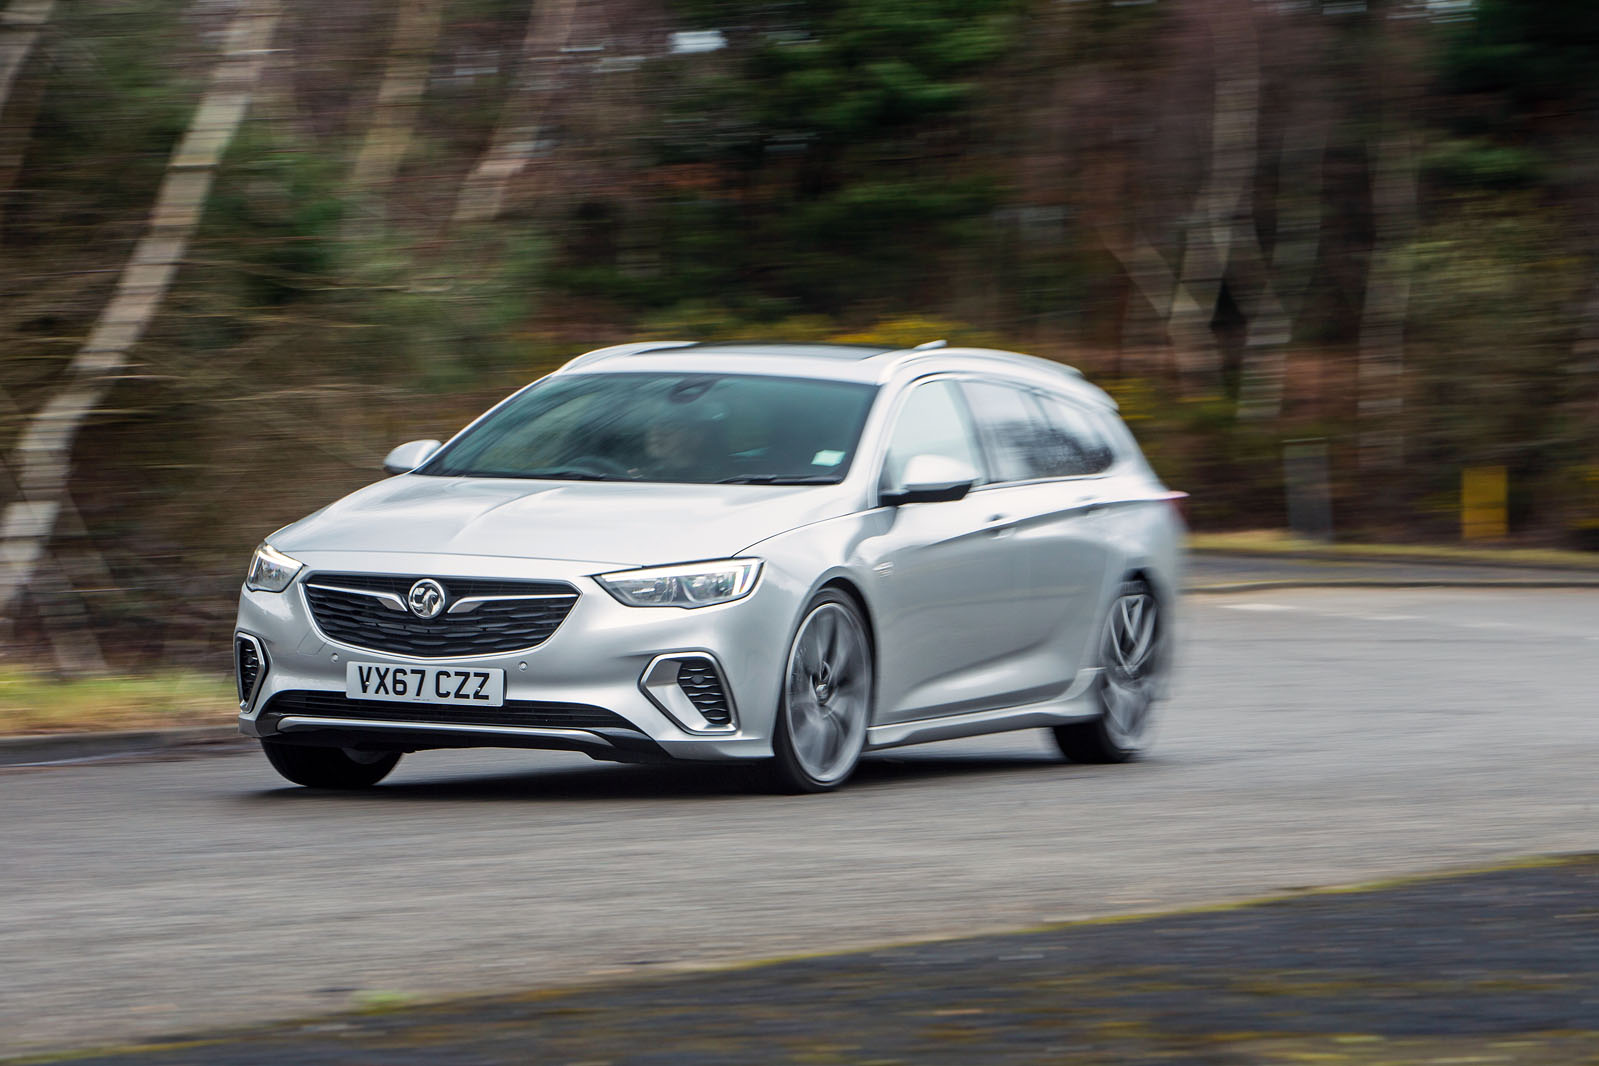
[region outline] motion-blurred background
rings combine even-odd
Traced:
[[[447,436],[490,401],[584,349],[637,337],[831,339],[994,344],[1072,361],[1115,395],[1166,481],[1193,494],[1191,520],[1202,531],[1284,525],[1296,464],[1340,537],[1419,542],[1459,539],[1463,482],[1506,487],[1505,538],[1526,544],[1594,548],[1599,520],[1599,3],[1564,0],[10,0],[0,32],[0,496],[5,506],[0,604],[9,659],[71,672],[224,669],[234,598],[248,551],[265,533],[376,477],[382,454],[404,439]]]

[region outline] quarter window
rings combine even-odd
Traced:
[[[1044,437],[1047,464],[1050,470],[1049,476],[1078,476],[1100,473],[1114,462],[1114,452],[1099,426],[1089,413],[1069,401],[1053,395],[1041,394],[1038,399],[1048,421]]]
[[[979,471],[981,467],[965,413],[956,389],[949,381],[936,381],[917,386],[911,391],[899,413],[889,443],[883,468],[881,484],[884,489],[892,489],[900,484],[906,463],[917,455],[936,455],[960,461]]]

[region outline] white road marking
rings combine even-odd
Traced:
[[[1218,605],[1224,608],[1232,610],[1267,612],[1272,611],[1310,611],[1315,609],[1298,606],[1277,604],[1264,602],[1247,602],[1243,603],[1225,603]]]
[[[1264,601],[1247,601],[1234,603],[1220,603],[1216,605],[1229,610],[1264,613],[1271,612],[1296,612],[1344,620],[1368,622],[1420,623],[1451,628],[1534,634],[1592,641],[1599,641],[1597,636],[1540,626],[1513,622],[1490,620],[1472,620],[1391,612],[1378,613],[1303,604],[1287,604]]]

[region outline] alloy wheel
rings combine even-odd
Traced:
[[[818,785],[830,785],[848,776],[863,746],[871,706],[872,666],[870,647],[864,628],[856,613],[840,602],[824,602],[814,608],[801,623],[792,645],[785,678],[784,713],[795,762]]]
[[[1135,586],[1124,591],[1111,606],[1104,633],[1102,691],[1105,730],[1117,747],[1137,749],[1148,726],[1160,656],[1162,629],[1159,604],[1146,587]]]

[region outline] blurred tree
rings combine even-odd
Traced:
[[[1381,7],[1367,32],[1366,61],[1368,84],[1375,87],[1368,147],[1373,239],[1358,337],[1359,367],[1360,460],[1364,467],[1396,469],[1404,460],[1405,336],[1410,309],[1413,245],[1419,225],[1419,126],[1416,113],[1420,100],[1421,50],[1401,19]]]
[[[20,164],[23,144],[31,121],[6,121],[6,114],[14,86],[43,28],[47,24],[54,6],[54,0],[14,0],[0,14],[0,221],[4,218],[5,201],[13,178]]]
[[[1502,268],[1543,279],[1541,295],[1572,289],[1561,306],[1550,307],[1540,298],[1504,306],[1501,316],[1519,335],[1495,354],[1507,371],[1539,386],[1534,395],[1517,388],[1508,416],[1538,427],[1533,433],[1501,425],[1485,436],[1511,455],[1514,491],[1527,484],[1541,486],[1544,511],[1564,511],[1570,529],[1599,527],[1599,511],[1556,484],[1584,480],[1599,464],[1599,5],[1579,0],[1477,0],[1473,19],[1458,26],[1445,53],[1441,81],[1449,106],[1442,123],[1451,140],[1430,161],[1432,178],[1460,205],[1455,212],[1464,217],[1484,214],[1485,197],[1523,214],[1516,241],[1502,245],[1522,258]],[[1460,380],[1449,386],[1455,396],[1484,370],[1475,359],[1458,367]],[[1551,331],[1564,336],[1564,360],[1550,363]],[[1556,233],[1540,224],[1555,210],[1565,225]],[[1475,284],[1511,284],[1490,274]],[[1480,419],[1460,412],[1456,419],[1467,425]],[[1480,262],[1483,249],[1470,252]]]
[[[677,55],[661,74],[666,123],[652,138],[654,163],[685,180],[668,182],[653,211],[662,239],[663,277],[682,277],[683,285],[637,295],[657,302],[706,291],[749,290],[796,310],[838,311],[852,301],[924,299],[949,246],[961,242],[965,226],[983,215],[997,199],[993,170],[982,154],[977,79],[1016,44],[1023,0],[863,0],[787,6],[751,0],[683,1],[675,5],[684,25],[723,32],[729,46],[721,53]]]
[[[386,213],[385,198],[409,150],[419,102],[426,86],[430,59],[442,16],[440,0],[402,0],[399,6],[389,58],[371,113],[372,118],[351,173],[353,209],[346,216],[349,235],[374,235],[379,232]]]
[[[224,51],[214,71],[211,87],[198,105],[186,135],[173,151],[145,233],[119,277],[116,291],[99,316],[92,334],[69,365],[65,384],[30,418],[9,464],[16,473],[18,496],[6,507],[0,523],[0,618],[10,618],[19,598],[34,584],[66,504],[73,452],[80,428],[99,406],[127,363],[129,353],[155,316],[202,213],[217,166],[249,106],[250,96],[279,15],[277,0],[255,0],[235,16],[225,36]]]
[[[1599,7],[1588,0],[1476,0],[1472,18],[1462,24],[1445,58],[1446,85],[1455,92],[1497,94],[1503,97],[1510,113],[1526,114],[1553,101],[1578,102],[1591,109],[1599,100]]]
[[[0,111],[3,111],[11,89],[42,28],[48,22],[55,0],[13,0],[0,14]]]
[[[576,0],[535,0],[522,45],[517,78],[486,150],[474,165],[459,192],[454,213],[456,222],[492,221],[502,210],[508,184],[525,168],[535,153],[548,106],[558,87],[561,72],[559,67],[572,26]]]

